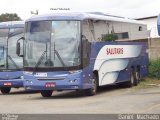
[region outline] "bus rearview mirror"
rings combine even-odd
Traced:
[[[21,55],[21,46],[20,41],[25,39],[24,38],[23,36],[22,38],[21,38],[17,40],[16,49],[16,53],[19,57],[23,57],[23,55]]]
[[[20,42],[17,42],[16,49],[16,53],[19,57],[20,53]]]

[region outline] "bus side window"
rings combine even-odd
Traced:
[[[82,33],[83,35],[81,36],[85,36],[88,40],[89,41],[93,41],[94,39],[90,28],[88,20],[84,20],[82,23]]]

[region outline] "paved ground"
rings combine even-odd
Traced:
[[[51,98],[44,99],[46,98],[41,97],[40,93],[28,92],[26,92],[22,89],[12,89],[12,91],[10,95],[4,95],[0,94],[0,113],[9,113],[20,114],[24,113],[31,114],[41,113],[62,114],[75,113],[73,114],[80,113],[86,113],[84,114],[90,113],[97,114],[102,113],[106,114],[113,113],[159,113],[160,115],[160,87],[158,87],[143,89],[130,88],[125,89],[117,88],[114,86],[109,86],[100,89],[98,94],[95,96],[89,97],[85,96],[81,93],[75,92],[76,91],[54,92]]]

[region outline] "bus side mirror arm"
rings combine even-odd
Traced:
[[[24,40],[24,37],[21,37],[21,38],[17,40],[16,47],[16,54],[20,57],[24,57],[24,55],[20,55],[21,51],[20,52],[21,46],[19,41],[22,40]]]

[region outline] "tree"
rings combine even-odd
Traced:
[[[11,21],[20,21],[22,19],[15,13],[5,13],[4,15],[4,13],[0,15],[0,22]]]

